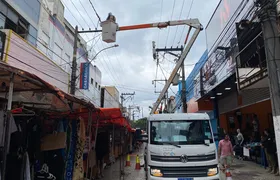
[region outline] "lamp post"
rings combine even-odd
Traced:
[[[76,85],[76,81],[79,76],[76,76],[77,62],[77,48],[78,36],[79,30],[78,32],[78,28],[76,25],[75,31],[74,48],[73,52],[72,69],[70,85],[70,94],[75,95]],[[108,47],[105,48],[99,51],[88,63],[89,65],[102,51],[112,48],[120,46],[116,44],[115,45]]]

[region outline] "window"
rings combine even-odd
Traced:
[[[99,84],[98,88],[99,92],[101,90],[101,86]]]
[[[5,16],[3,16],[0,12],[0,29],[4,29],[5,27],[5,18],[6,20]]]
[[[198,144],[205,144],[207,139],[210,143],[214,143],[211,130],[210,125],[208,120],[188,120],[186,121],[159,121],[151,122],[151,144],[160,144],[158,145],[168,144],[172,143],[181,145]]]
[[[91,83],[93,86],[94,81],[92,77],[91,79]]]
[[[95,86],[96,89],[98,87],[98,83],[96,81]]]
[[[62,64],[61,55],[62,57],[62,49],[63,48],[59,47],[59,45],[55,43],[54,48],[54,58],[53,59],[55,62],[56,63],[60,65]]]

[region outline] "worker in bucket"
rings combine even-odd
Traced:
[[[228,134],[226,134],[224,138],[225,139],[220,140],[218,150],[218,154],[219,160],[222,166],[225,167],[230,167],[233,161],[233,157],[234,157],[232,144],[231,142]]]

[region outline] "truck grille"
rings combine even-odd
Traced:
[[[151,155],[151,159],[152,161],[165,162],[181,162],[180,156],[159,156]],[[194,156],[188,156],[188,162],[192,162],[205,161],[214,160],[216,159],[216,155],[214,154],[209,154],[211,155]]]
[[[173,178],[176,177],[176,178],[181,177],[187,178],[188,177],[192,177],[190,178],[197,177],[207,177],[208,171],[208,169],[213,168],[217,168],[217,165],[213,166],[207,166],[189,167],[151,167],[151,169],[160,169],[162,174],[163,174],[163,177]]]

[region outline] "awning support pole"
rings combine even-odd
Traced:
[[[87,163],[86,168],[86,177],[88,177],[89,165],[89,155],[91,151],[91,141],[92,133],[91,135],[92,131],[91,132],[92,128],[92,111],[90,108],[88,114],[88,128],[87,132],[88,142],[89,140],[88,145],[89,146],[88,149]],[[93,173],[90,173],[90,177],[91,175]]]
[[[11,125],[10,119],[11,115],[12,101],[13,94],[14,78],[14,73],[12,73],[10,77],[10,82],[9,86],[8,99],[7,109],[5,121],[5,133],[4,144],[3,161],[3,166],[1,179],[4,180],[6,175],[6,169],[7,159],[7,155],[9,150],[10,138],[10,123]]]

